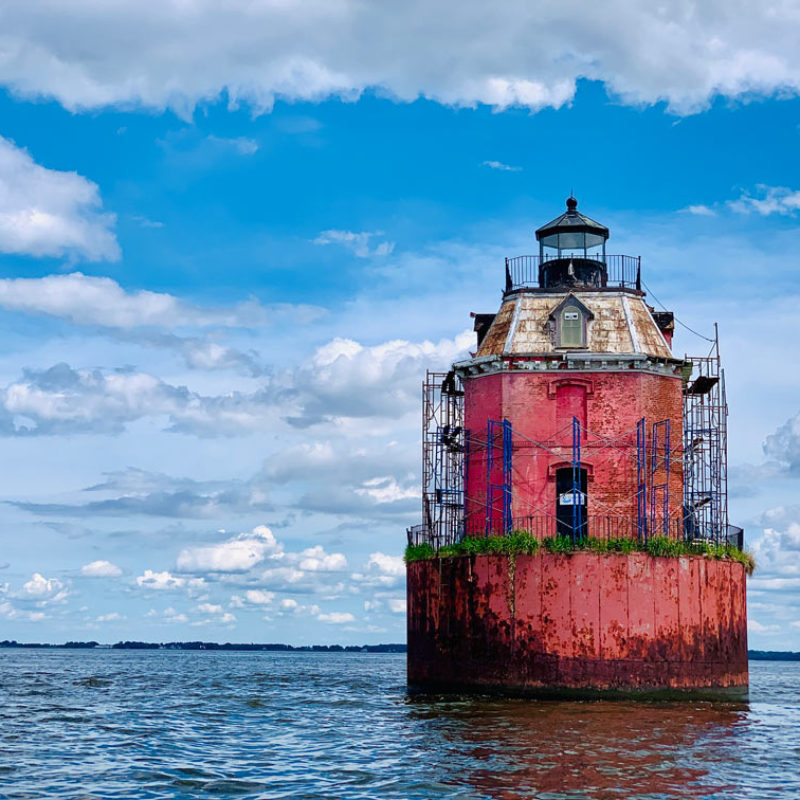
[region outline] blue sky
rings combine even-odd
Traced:
[[[425,369],[444,367],[471,347],[469,311],[492,312],[500,301],[504,256],[534,251],[533,228],[559,214],[571,189],[585,212],[611,227],[610,251],[641,255],[648,288],[687,325],[708,334],[719,321],[730,399],[731,518],[744,526],[760,567],[750,583],[751,646],[800,649],[800,381],[796,351],[800,109],[795,18],[787,7],[769,12],[671,4],[652,11],[619,2],[605,15],[579,2],[535,10],[512,2],[488,16],[482,5],[433,3],[394,9],[343,3],[304,11],[295,3],[233,3],[123,2],[105,10],[81,0],[53,9],[31,1],[8,3],[0,15],[7,43],[0,57],[0,432],[3,448],[0,524],[0,638],[61,641],[69,638],[318,642],[401,641],[404,637],[403,530],[419,516],[419,383]],[[700,353],[706,344],[679,326],[675,352]]]

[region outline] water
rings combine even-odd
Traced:
[[[752,662],[750,704],[595,702],[539,702],[504,699],[443,697],[413,698],[405,693],[405,656],[341,654],[0,650],[0,798],[503,798],[800,798],[800,663]]]

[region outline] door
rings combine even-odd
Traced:
[[[574,491],[573,480],[573,470],[570,466],[556,470],[556,507],[557,533],[572,538],[586,538],[588,529],[587,520],[587,471],[583,469],[578,469],[578,491]],[[578,507],[573,510],[573,506],[577,502]]]

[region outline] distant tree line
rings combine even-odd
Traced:
[[[213,642],[191,641],[156,643],[133,641],[123,641],[112,645],[112,649],[126,650],[141,649],[186,650],[192,651],[203,650],[215,651],[260,652],[361,652],[380,653],[406,653],[406,644],[350,645],[346,646],[338,645],[311,645],[295,646],[279,643],[219,643]]]
[[[774,651],[748,650],[748,658],[752,660],[765,660],[788,661],[800,661],[800,652],[784,651]]]
[[[207,650],[212,651],[265,652],[356,652],[379,653],[406,653],[406,644],[352,645],[313,645],[295,646],[278,643],[222,643],[197,641],[158,643],[137,641],[121,641],[110,646],[111,649],[122,650],[185,650],[190,651]],[[77,641],[70,641],[63,644],[33,643],[21,643],[14,640],[1,640],[0,648],[37,648],[78,649],[109,648],[94,641],[83,642]]]
[[[136,650],[224,651],[247,652],[322,652],[405,653],[408,647],[404,644],[396,643],[369,645],[311,645],[295,646],[279,643],[223,643],[194,641],[159,643],[136,641],[121,641],[111,645],[102,645],[95,641],[69,641],[63,644],[37,643],[22,643],[8,639],[0,641],[0,648],[95,649]],[[748,657],[752,660],[800,661],[800,652],[749,650]]]
[[[14,640],[2,640],[0,643],[0,648],[44,648],[67,649],[90,649],[100,647],[99,643],[95,641],[90,641],[86,642],[80,641],[69,641],[63,644],[39,643],[21,643]]]

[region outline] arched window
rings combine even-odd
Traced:
[[[560,345],[563,347],[583,347],[585,343],[584,338],[584,324],[583,315],[577,307],[568,305],[564,307],[561,313],[560,326]]]

